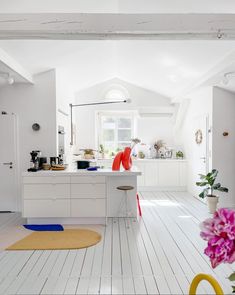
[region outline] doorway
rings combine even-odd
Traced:
[[[193,148],[193,163],[195,179],[194,182],[199,181],[199,177],[198,174],[207,174],[209,171],[209,119],[208,115],[201,115],[194,118],[193,133],[194,138],[193,143],[194,141]],[[195,185],[195,189],[197,193],[197,195],[201,192],[201,188]]]
[[[17,211],[18,207],[17,196],[18,189],[18,185],[17,168],[18,168],[17,161],[17,132],[16,116],[13,114],[0,114],[0,149],[0,212],[9,211]]]

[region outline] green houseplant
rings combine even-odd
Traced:
[[[227,193],[228,192],[228,188],[224,187],[222,187],[220,183],[216,183],[216,179],[218,175],[218,171],[215,169],[213,169],[213,170],[205,175],[201,174],[199,174],[201,182],[196,182],[196,185],[200,187],[204,187],[203,191],[199,194],[199,197],[203,199],[207,197],[207,201],[210,213],[214,213],[216,211],[218,200],[218,196],[217,196],[213,193],[216,191],[225,192]]]
[[[177,151],[176,154],[176,158],[179,159],[183,159],[184,155],[182,151]]]

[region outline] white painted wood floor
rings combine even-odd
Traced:
[[[222,286],[226,294],[231,292],[230,283],[226,278],[232,271],[232,267],[228,265],[222,265],[213,271],[209,262],[203,251],[205,243],[199,236],[199,223],[208,216],[206,206],[202,203],[187,193],[177,192],[140,192],[143,218],[138,222],[121,219],[109,219],[108,226],[95,226],[91,227],[101,232],[103,236],[102,242],[93,247],[80,250],[46,251],[0,251],[0,294],[188,294],[189,285],[194,275],[202,272],[211,274],[216,277]],[[0,214],[0,246],[5,247],[29,232],[24,230],[18,225],[21,221],[18,214]],[[207,283],[203,283],[199,289],[198,294],[214,294],[211,288]]]

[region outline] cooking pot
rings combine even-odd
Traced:
[[[77,163],[77,169],[86,169],[90,167],[90,162],[85,160],[78,160]]]

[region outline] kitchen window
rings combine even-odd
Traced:
[[[126,147],[131,145],[131,140],[134,136],[134,115],[130,112],[122,112],[114,113],[104,112],[98,114],[99,121],[98,136],[98,141],[99,146],[103,145],[105,153],[111,156],[115,155],[118,151],[122,150]]]

